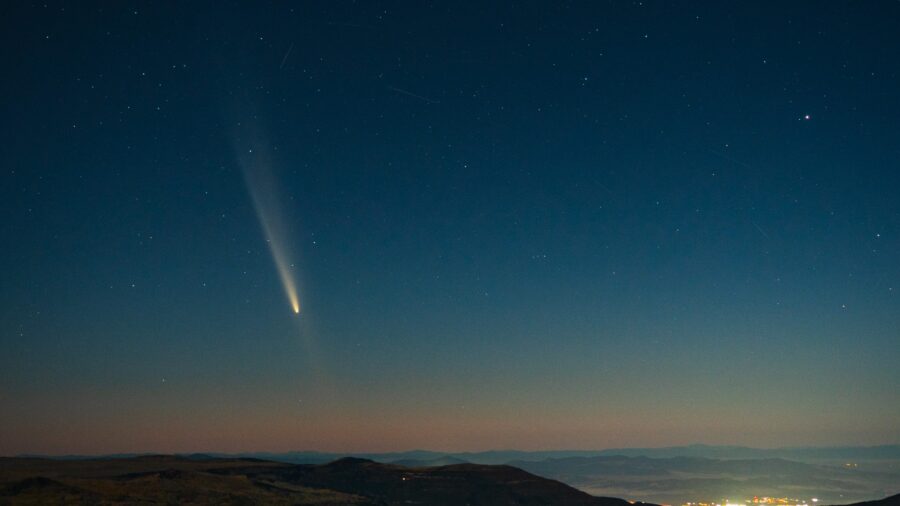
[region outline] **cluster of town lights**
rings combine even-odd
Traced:
[[[788,506],[810,506],[810,503],[815,504],[819,502],[818,498],[812,498],[808,501],[804,500],[788,498],[760,497],[753,497],[753,499],[742,502],[733,502],[727,499],[721,502],[687,502],[681,506],[746,506],[755,505]]]

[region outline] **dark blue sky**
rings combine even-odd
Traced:
[[[480,4],[392,3],[20,3],[1,6],[4,65],[0,200],[0,453],[321,449],[326,450],[538,448],[592,448],[696,442],[775,445],[900,443],[900,293],[900,43],[898,2],[648,2]],[[261,224],[278,221],[273,232],[299,290],[301,316],[291,310]]]

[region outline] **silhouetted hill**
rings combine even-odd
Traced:
[[[0,504],[14,500],[18,502],[39,504],[43,503],[73,501],[79,502],[88,501],[99,501],[99,496],[88,491],[46,477],[36,476],[5,484],[0,487]],[[50,497],[54,501],[47,501]]]
[[[367,497],[380,504],[481,505],[543,505],[547,504],[629,506],[625,500],[594,497],[559,482],[539,477],[510,466],[495,466],[471,464],[459,464],[446,466],[411,468],[398,465],[377,463],[368,459],[344,458],[325,465],[299,465],[288,468],[246,469],[232,468],[221,471],[225,473],[242,473],[253,480],[275,484],[288,483],[312,488],[332,490]]]
[[[844,506],[900,506],[900,494],[896,494],[879,500],[868,501],[850,504]]]
[[[436,467],[407,467],[357,458],[343,458],[327,464],[311,465],[293,465],[248,459],[223,459],[162,456],[142,456],[129,459],[54,460],[5,458],[0,460],[0,504],[128,504],[139,503],[244,504],[391,505],[412,504],[447,505],[559,505],[630,506],[625,500],[595,497],[556,481],[539,477],[514,467],[471,464],[459,464]]]

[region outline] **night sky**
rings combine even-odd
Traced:
[[[703,443],[765,446],[899,443],[900,434],[900,4],[876,0],[821,2],[663,2],[429,3],[7,2],[0,6],[3,71],[0,167],[0,454],[289,450],[367,451],[598,448]],[[298,295],[299,315],[292,309],[290,284]]]

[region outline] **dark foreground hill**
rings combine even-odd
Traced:
[[[900,494],[896,494],[886,498],[879,500],[861,502],[852,504],[846,506],[900,506]]]
[[[409,467],[377,463],[363,459],[347,458],[320,465],[294,465],[249,459],[198,459],[165,456],[67,461],[43,459],[0,458],[0,504],[250,504],[387,505],[414,504],[441,505],[561,505],[630,506],[625,500],[592,496],[556,481],[538,477],[515,467],[463,464],[434,467]]]

